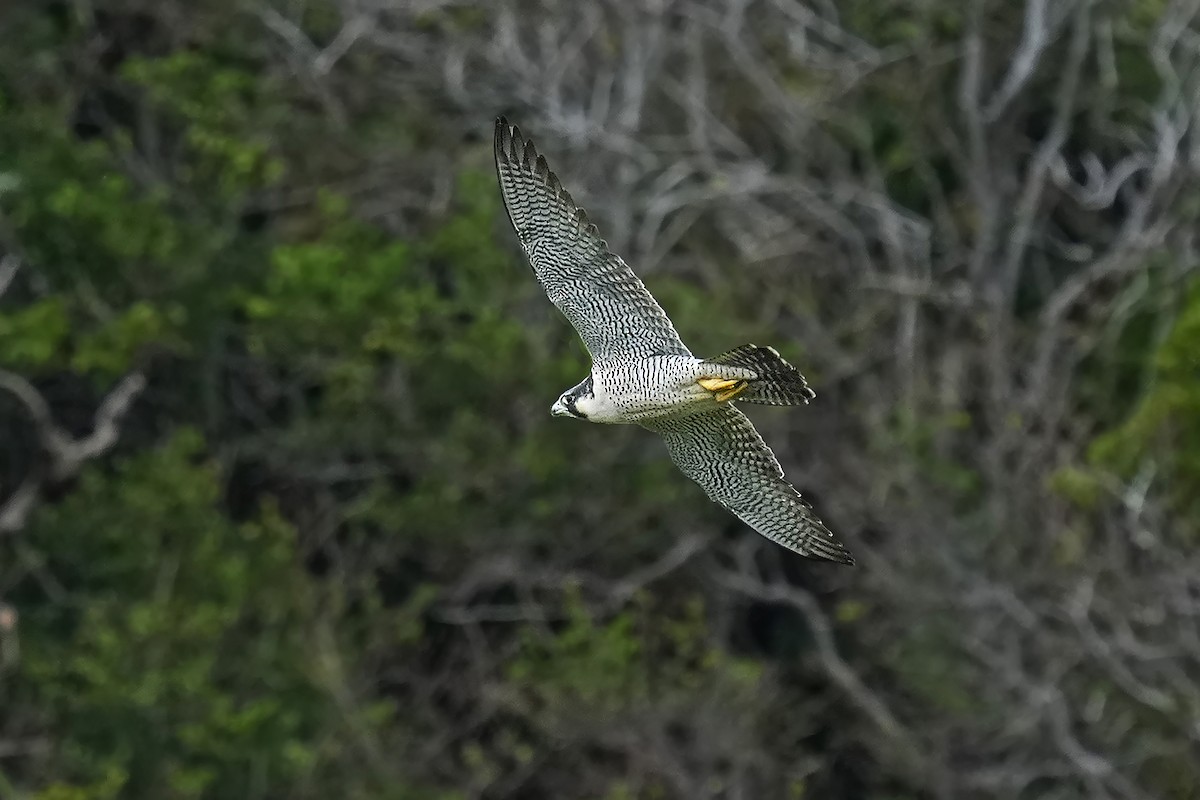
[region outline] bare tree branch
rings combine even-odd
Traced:
[[[92,432],[77,439],[56,423],[46,400],[28,380],[8,370],[0,370],[0,387],[18,400],[31,418],[43,451],[49,459],[48,477],[53,480],[62,480],[74,476],[83,464],[105,453],[115,445],[118,439],[122,420],[146,385],[145,377],[138,371],[126,375],[102,400],[94,416]],[[41,481],[37,475],[30,475],[0,509],[0,532],[20,531],[34,505]]]

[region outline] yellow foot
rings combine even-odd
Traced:
[[[716,393],[715,398],[717,402],[724,402],[735,398],[745,391],[748,387],[748,382],[742,381],[737,385],[729,389]]]
[[[724,402],[733,399],[745,391],[748,386],[748,381],[737,379],[703,378],[696,381],[700,386],[714,394],[714,399],[718,402]]]

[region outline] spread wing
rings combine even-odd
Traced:
[[[797,490],[785,480],[779,463],[747,417],[731,404],[725,404],[716,409],[688,416],[658,418],[640,424],[662,436],[673,460],[682,472],[701,486],[712,500],[724,506],[764,536],[804,556],[851,564],[853,559],[844,547],[823,524]]]
[[[559,308],[578,333],[597,364],[659,354],[690,355],[667,316],[636,275],[620,257],[612,253],[582,209],[578,208],[532,143],[524,139],[519,129],[500,117],[495,124],[494,152],[499,183],[506,210],[535,274],[552,303]]]

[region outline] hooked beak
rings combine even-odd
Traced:
[[[569,411],[560,397],[552,406],[551,409],[551,414],[556,417],[563,416],[573,416]]]

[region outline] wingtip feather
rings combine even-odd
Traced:
[[[827,552],[821,557],[831,561],[849,566],[855,565],[856,561],[842,543],[831,537],[827,543],[829,547]]]
[[[559,178],[551,169],[545,157],[539,153],[533,141],[525,139],[518,126],[509,122],[505,116],[498,116],[495,121],[495,147],[498,172],[502,172],[501,168],[515,169],[537,179],[557,198],[561,205],[572,212],[572,219],[576,222],[578,235],[596,239],[601,251],[607,252],[607,244],[599,235],[598,228],[576,204],[570,193],[562,186]],[[502,173],[499,177],[503,188],[506,179]]]
[[[512,164],[515,160],[515,142],[520,141],[520,131],[515,125],[511,125],[505,116],[498,116],[495,121],[494,134],[494,152],[497,163],[507,165]]]

